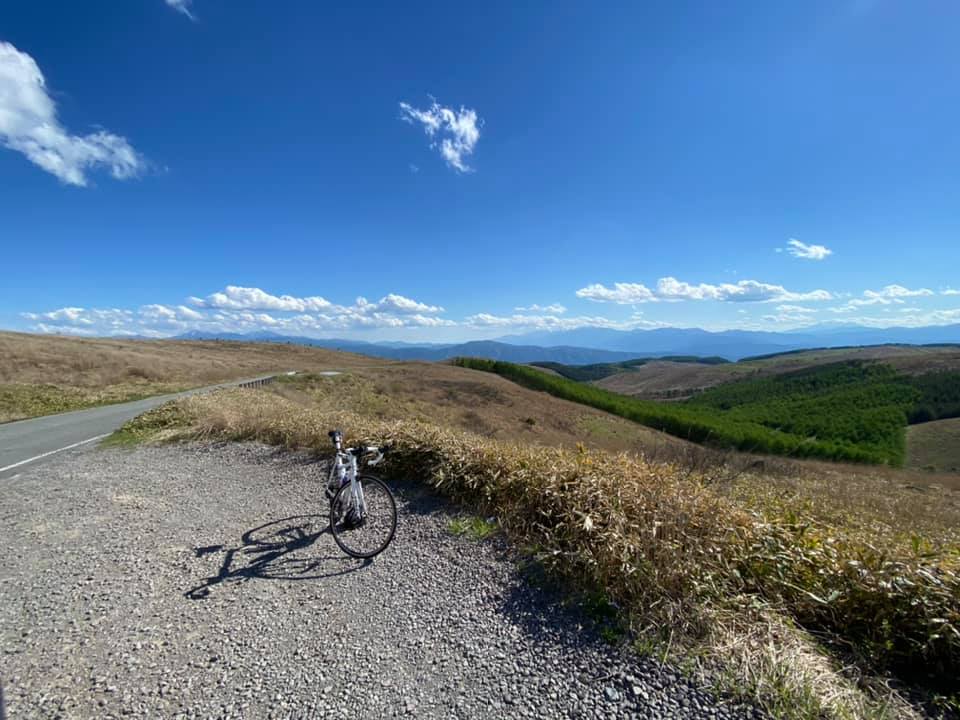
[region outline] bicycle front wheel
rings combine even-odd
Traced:
[[[378,478],[368,475],[359,475],[354,486],[348,482],[340,488],[332,501],[330,511],[330,526],[335,541],[344,552],[356,558],[371,558],[383,551],[390,543],[396,530],[397,516],[395,500],[389,488]]]

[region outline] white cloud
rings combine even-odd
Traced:
[[[26,156],[30,161],[59,178],[62,182],[77,186],[87,186],[87,171],[97,167],[106,167],[115,179],[128,179],[142,173],[147,164],[124,137],[102,130],[84,136],[72,135],[59,123],[54,102],[48,94],[44,77],[38,65],[31,56],[18,50],[11,44],[0,41],[0,144]]]
[[[893,284],[886,286],[881,290],[877,291],[867,290],[863,293],[864,297],[870,299],[889,299],[911,297],[933,296],[936,293],[926,288],[921,288],[914,290],[909,289],[900,285]]]
[[[654,291],[642,284],[632,283],[615,283],[612,289],[597,283],[577,291],[576,296],[600,302],[611,302],[619,304],[632,304],[657,301],[710,300],[725,302],[820,301],[832,299],[832,294],[824,290],[816,290],[805,293],[791,292],[781,286],[750,280],[714,285],[703,283],[695,286],[672,277],[660,278]]]
[[[875,328],[898,327],[921,327],[954,324],[960,323],[960,309],[955,309],[924,311],[915,308],[914,314],[903,313],[898,315],[889,315],[885,317],[874,317],[860,316],[844,318],[842,322],[846,324],[855,324]],[[903,308],[902,311],[909,311],[911,308]]]
[[[525,306],[515,307],[514,310],[518,312],[541,312],[556,315],[565,313],[568,309],[566,307],[558,303],[543,306],[536,304],[524,307]]]
[[[772,315],[764,315],[761,319],[765,321],[781,325],[802,326],[814,325],[817,321],[808,314],[783,312]]]
[[[200,307],[227,309],[252,309],[299,312],[316,311],[322,311],[331,308],[332,304],[324,298],[318,296],[306,297],[295,297],[287,295],[278,296],[272,295],[258,288],[252,288],[237,286],[227,286],[224,291],[211,294],[204,298],[191,297],[187,300]]]
[[[588,299],[598,302],[611,302],[619,304],[633,304],[657,301],[652,291],[643,284],[633,283],[623,283],[617,282],[611,289],[599,283],[592,284],[576,291],[577,297]]]
[[[191,10],[192,0],[164,0],[168,6],[181,13],[192,20],[196,19]]]
[[[351,306],[336,305],[320,297],[274,296],[260,289],[229,286],[222,292],[214,293],[204,298],[192,297],[188,300],[199,309],[181,305],[147,304],[135,311],[114,309],[108,310],[67,307],[44,313],[22,313],[23,318],[36,322],[34,329],[43,332],[70,332],[78,334],[165,336],[192,330],[215,332],[248,332],[260,329],[268,329],[281,333],[294,334],[383,328],[432,327],[456,326],[457,322],[437,317],[445,309],[391,293],[372,303],[360,296]]]
[[[787,252],[791,255],[798,258],[813,260],[823,260],[834,252],[822,245],[809,245],[804,243],[797,239],[791,238],[788,242]]]
[[[416,313],[436,314],[444,312],[444,308],[439,306],[433,306],[410,299],[403,296],[391,293],[384,297],[376,303],[370,303],[363,297],[357,298],[355,308],[360,312],[367,313],[371,312]]]
[[[436,314],[444,312],[444,308],[419,302],[398,294],[390,293],[376,302],[370,302],[365,298],[359,296],[353,306],[335,305],[321,296],[299,297],[287,295],[273,295],[261,289],[237,286],[227,286],[223,291],[210,294],[206,298],[190,297],[189,302],[199,307],[226,310],[266,310],[284,312],[315,313],[327,313],[332,315],[371,316],[379,314]]]
[[[426,133],[432,140],[430,148],[438,148],[449,166],[460,172],[467,172],[472,169],[465,163],[465,158],[472,154],[479,139],[482,121],[478,120],[476,111],[462,107],[457,112],[434,101],[428,110],[417,109],[405,102],[400,102],[401,119],[411,124],[420,123]]]
[[[900,285],[892,284],[877,291],[871,290],[864,290],[863,297],[851,299],[844,305],[829,309],[833,313],[846,313],[854,311],[860,308],[879,305],[887,306],[896,304],[901,305],[906,302],[903,298],[924,297],[934,296],[935,292],[925,288],[912,290]]]
[[[552,331],[567,330],[585,327],[594,327],[618,329],[625,329],[663,327],[664,323],[643,320],[635,317],[627,321],[614,321],[606,318],[593,316],[568,317],[516,314],[508,316],[501,316],[485,313],[479,313],[465,318],[465,324],[478,328],[519,328],[531,330],[543,330]]]
[[[941,294],[947,296],[956,296],[960,295],[960,290],[950,288],[946,288],[948,289],[943,290]]]
[[[776,306],[776,310],[781,313],[787,313],[800,314],[815,313],[819,311],[817,309],[794,305],[785,304]]]

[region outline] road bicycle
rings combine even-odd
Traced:
[[[332,430],[328,433],[334,445],[335,453],[327,483],[326,495],[330,503],[330,528],[336,542],[342,550],[353,557],[367,559],[378,555],[389,545],[395,533],[397,521],[396,503],[393,494],[384,482],[372,475],[360,473],[360,465],[375,466],[383,460],[388,447],[368,446],[344,448],[342,431]]]

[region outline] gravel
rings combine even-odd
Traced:
[[[401,515],[394,543],[372,563],[351,559],[340,552],[326,528],[322,463],[252,443],[87,451],[66,454],[3,482],[0,509],[5,555],[0,571],[0,671],[9,718],[240,717],[291,718],[754,718],[757,710],[722,702],[692,685],[674,669],[604,643],[596,626],[577,606],[522,574],[502,539],[475,540],[452,535],[447,528],[455,509],[416,483],[394,483]]]

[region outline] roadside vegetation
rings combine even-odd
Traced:
[[[527,548],[539,563],[578,592],[599,593],[620,615],[639,649],[676,660],[734,692],[750,695],[783,718],[894,718],[918,716],[903,699],[905,693],[920,692],[937,709],[957,708],[955,679],[960,673],[960,562],[956,499],[930,498],[929,512],[918,517],[918,499],[881,477],[848,488],[834,478],[805,477],[777,467],[732,469],[721,461],[697,467],[602,451],[500,441],[422,420],[392,421],[316,405],[306,397],[285,397],[280,387],[267,391],[228,391],[185,399],[145,415],[121,432],[141,439],[256,440],[283,447],[328,453],[327,429],[342,426],[349,441],[391,442],[394,448],[384,469],[393,479],[421,479],[461,502],[467,514],[460,530],[470,532],[474,519],[492,518],[517,547]],[[887,675],[903,693],[891,692]]]

